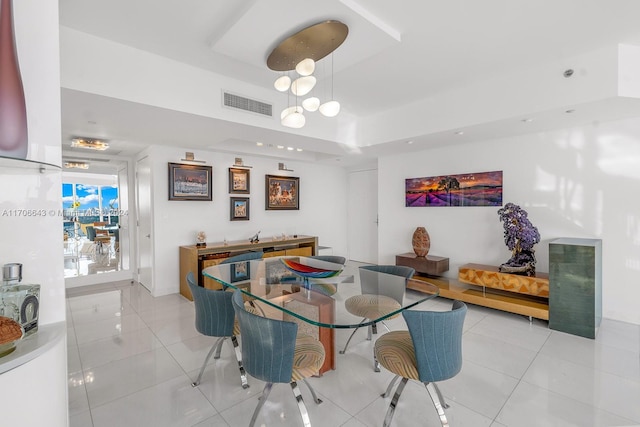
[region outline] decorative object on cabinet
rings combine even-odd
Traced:
[[[299,177],[293,177],[266,175],[265,178],[265,210],[299,210]]]
[[[234,168],[229,168],[229,193],[244,194],[250,194],[250,170],[246,169]]]
[[[212,201],[212,166],[207,166],[195,165],[172,163],[168,163],[169,179],[169,200],[202,201]]]
[[[598,239],[568,238],[553,239],[549,244],[549,328],[555,330],[593,339],[596,338],[602,319],[602,241]]]
[[[405,179],[405,207],[475,206],[502,206],[502,171],[487,172],[414,178]]]
[[[12,284],[0,286],[0,316],[5,316],[11,318],[20,324],[26,337],[38,331],[38,322],[40,291],[40,285],[32,284]]]
[[[498,210],[498,214],[501,222],[503,222],[505,243],[512,252],[512,256],[507,262],[500,265],[499,271],[504,273],[519,274],[530,276],[535,276],[535,265],[536,261],[533,246],[540,241],[540,235],[537,228],[529,221],[527,212],[518,205],[511,203],[507,203],[504,207]]]
[[[342,272],[342,269],[336,270],[329,270],[310,266],[302,264],[291,259],[283,258],[285,259],[280,259],[287,269],[291,271],[297,275],[302,277],[305,279],[313,279],[334,277]]]
[[[18,322],[8,317],[2,316],[0,314],[0,357],[2,357],[9,354],[15,350],[15,343],[22,338],[23,334],[22,328]]]
[[[250,199],[243,197],[230,197],[230,221],[249,220]]]
[[[413,234],[412,239],[412,243],[413,249],[416,255],[420,257],[424,257],[427,255],[430,248],[430,237],[425,227],[417,227]]]
[[[2,73],[0,73],[0,156],[22,159],[26,159],[28,152],[28,131],[26,105],[24,91],[17,54],[13,25],[12,0],[1,0],[0,9],[0,62],[2,66]]]
[[[38,320],[40,293],[40,284],[27,284],[21,283],[22,279],[22,263],[8,263],[3,266],[2,283],[0,287],[0,316],[8,317],[19,323],[23,329],[25,337],[38,331]]]
[[[203,231],[199,231],[197,234],[196,239],[197,241],[196,246],[199,247],[206,247],[206,233]]]

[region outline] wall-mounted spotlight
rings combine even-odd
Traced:
[[[185,158],[179,160],[184,161],[186,161],[200,163],[205,163],[207,162],[203,160],[199,160],[195,159],[195,156],[193,152],[185,152]]]
[[[233,167],[238,168],[252,168],[252,166],[245,165],[243,162],[243,159],[239,157],[236,157],[235,160]]]
[[[286,171],[293,172],[293,170],[292,169],[288,169],[284,163],[278,163],[278,170],[281,171]]]

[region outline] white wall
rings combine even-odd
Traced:
[[[640,312],[637,307],[640,295],[637,279],[640,268],[640,200],[637,196],[640,182],[640,118],[556,131],[447,147],[382,158],[379,162],[380,262],[393,262],[395,254],[411,251],[411,236],[417,226],[425,226],[431,237],[431,254],[450,257],[449,276],[455,277],[459,266],[470,262],[497,265],[511,257],[503,241],[503,230],[497,214],[498,208],[476,207],[409,208],[404,206],[404,178],[503,170],[503,203],[514,202],[528,211],[530,220],[539,229],[542,241],[536,246],[537,267],[538,271],[548,271],[548,242],[559,237],[600,238],[603,242],[603,315],[609,318],[640,324]]]
[[[320,245],[333,247],[333,254],[347,254],[346,214],[347,174],[343,168],[287,161],[287,167],[295,172],[278,172],[278,159],[243,156],[244,164],[252,166],[250,170],[250,221],[230,221],[230,196],[246,197],[243,195],[231,195],[228,191],[228,168],[234,164],[235,155],[224,153],[194,152],[196,159],[205,160],[209,166],[213,166],[213,201],[168,201],[168,162],[179,163],[188,149],[155,146],[146,152],[150,156],[152,167],[154,226],[153,230],[154,258],[154,292],[156,296],[179,292],[179,246],[195,244],[197,231],[205,231],[209,242],[228,240],[247,240],[259,230],[261,237],[270,237],[281,233],[318,236]],[[300,211],[265,211],[265,178],[266,174],[300,177]]]
[[[41,284],[39,319],[40,326],[65,321],[65,293],[63,275],[63,250],[61,205],[61,172],[52,168],[41,174],[37,168],[25,168],[24,162],[1,162],[0,168],[0,263],[19,262],[23,264],[23,282]],[[58,27],[58,3],[33,0],[13,1],[16,37],[27,107],[30,159],[60,165],[61,144]],[[66,346],[60,341],[41,356],[0,376],[0,401],[3,423],[14,424],[19,420],[29,425],[67,426]],[[26,401],[37,402],[31,413],[24,414]]]
[[[2,237],[0,247],[0,265],[10,262],[23,263],[24,282],[42,284],[39,322],[46,324],[65,320],[65,310],[63,268],[63,252],[61,204],[61,174],[59,170],[49,167],[47,172],[40,173],[36,165],[28,168],[22,163],[15,161],[0,164],[0,233]],[[27,107],[30,159],[60,165],[61,161],[60,152],[60,103],[58,45],[58,20],[57,3],[43,5],[35,0],[14,2],[14,22],[24,88],[27,98]],[[35,151],[43,156],[30,156]]]

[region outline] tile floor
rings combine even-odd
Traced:
[[[221,359],[210,362],[199,388],[190,387],[214,339],[201,336],[194,330],[194,304],[177,294],[154,298],[140,285],[128,281],[68,290],[67,307],[68,331],[68,373],[70,425],[74,427],[131,426],[247,426],[264,383],[250,377],[250,389],[242,390],[230,344],[225,343]],[[640,426],[640,326],[604,319],[596,341],[550,330],[546,323],[469,304],[463,336],[463,370],[453,379],[440,383],[440,388],[451,406],[447,413],[451,426],[492,427],[563,426]],[[345,355],[337,355],[337,369],[310,380],[324,402],[316,406],[305,386],[300,386],[314,426],[344,427],[381,426],[390,399],[380,397],[392,375],[388,372],[374,373],[371,367],[372,342],[366,341],[366,331],[358,331]],[[404,391],[394,418],[393,426],[441,425],[423,385],[410,383]],[[257,422],[258,426],[300,426],[301,421],[291,390],[287,385],[276,385]],[[419,305],[422,310],[449,310],[450,300],[438,298]],[[348,337],[350,330],[337,330],[336,346],[341,349]],[[403,320],[399,318],[388,323],[391,329],[405,329]],[[406,298],[416,297],[409,290]],[[356,265],[347,265],[356,272]]]

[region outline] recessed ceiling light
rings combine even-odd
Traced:
[[[301,152],[304,150],[300,148],[297,148],[296,151]]]
[[[109,145],[106,141],[97,139],[80,137],[72,139],[71,143],[71,147],[78,148],[82,148],[102,151],[108,149]]]
[[[412,140],[410,140],[405,142],[408,144],[413,144],[414,141]]]
[[[524,123],[528,123],[533,122],[534,119],[532,118],[527,118],[520,120]]]
[[[284,149],[284,146],[280,145],[277,145],[277,148],[280,149]]]
[[[70,169],[74,168],[81,169],[88,169],[89,165],[88,163],[84,162],[65,162],[64,165],[64,167]]]
[[[295,149],[292,147],[287,147],[288,152],[289,151],[293,151]]]
[[[258,146],[262,146],[265,145],[261,142],[256,142],[256,145]]]

